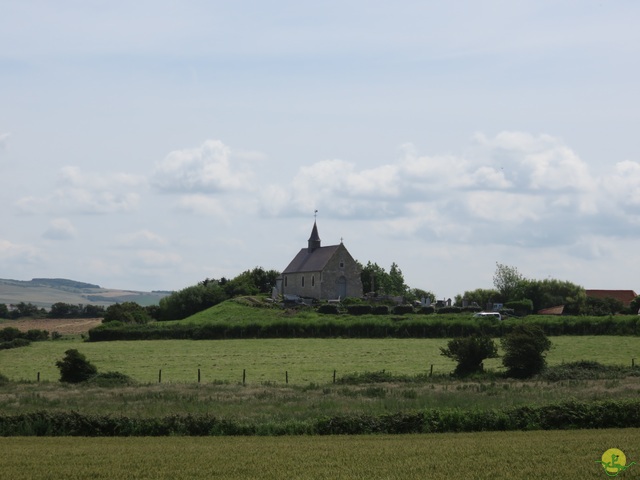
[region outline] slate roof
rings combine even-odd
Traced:
[[[331,246],[319,247],[310,252],[308,248],[302,248],[282,273],[285,274],[290,273],[305,272],[322,271],[328,262],[340,246],[341,245],[335,245]]]
[[[629,306],[631,302],[638,295],[632,290],[601,290],[595,289],[591,290],[587,289],[586,292],[587,297],[600,298],[598,299],[612,298],[616,299],[622,302],[625,306]]]

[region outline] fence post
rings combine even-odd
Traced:
[[[201,381],[201,370],[202,369],[198,368],[198,383],[202,382]]]
[[[433,374],[433,369],[434,365],[432,363],[430,366],[430,372],[429,376],[431,377]]]
[[[162,375],[162,371],[163,370],[159,369],[158,378],[158,383],[161,383]]]
[[[334,370],[333,373],[333,382],[335,385],[336,381],[336,370]]]
[[[246,369],[243,369],[242,384],[245,385],[246,375]]]
[[[285,371],[285,381],[287,385],[288,383],[288,371]]]
[[[40,382],[40,372],[37,372],[37,382]]]
[[[631,364],[632,368],[635,367],[635,358],[630,359],[632,360]]]

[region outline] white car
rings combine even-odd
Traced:
[[[494,318],[498,320],[502,320],[502,315],[498,312],[478,312],[473,315],[474,318]]]

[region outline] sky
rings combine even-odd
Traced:
[[[593,289],[640,289],[640,28],[640,2],[628,0],[349,1],[301,2],[297,1],[99,0],[0,0],[0,278],[60,277],[128,290],[180,290],[207,278],[230,278],[256,266],[282,271],[309,239],[316,211],[322,246],[343,242],[356,260],[389,269],[395,261],[410,287],[432,291],[440,300],[479,288],[492,288],[497,263],[513,266],[526,278],[566,280]]]

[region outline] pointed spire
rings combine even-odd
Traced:
[[[308,248],[309,252],[313,252],[316,249],[321,247],[321,241],[318,232],[316,222],[314,219],[314,223],[310,238],[309,237],[308,244]]]

